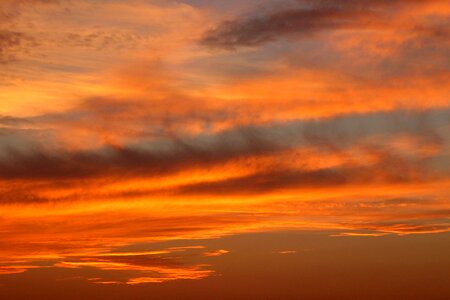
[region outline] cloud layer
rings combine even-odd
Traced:
[[[449,66],[448,1],[365,0],[361,1],[266,1],[262,4],[212,1],[16,1],[10,0],[0,3],[0,211],[0,274],[19,277],[46,269],[58,272],[72,271],[92,283],[132,285],[211,277],[216,274],[208,262],[233,254],[227,247],[205,247],[202,240],[249,233],[294,230],[332,231],[333,238],[372,237],[445,233],[449,231],[450,149]],[[143,250],[143,245],[188,239],[199,241],[191,248],[162,247]]]

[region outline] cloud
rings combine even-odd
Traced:
[[[1,116],[0,114],[0,126],[6,126],[4,127],[12,126],[16,126],[25,123],[25,124],[29,122],[26,119],[17,117],[7,116]]]
[[[414,234],[422,234],[437,233],[448,232],[450,229],[450,225],[447,220],[441,223],[421,224],[417,222],[406,223],[384,224],[378,224],[374,223],[370,224],[355,226],[361,229],[380,231],[383,233],[389,233],[401,235]]]
[[[390,20],[392,12],[399,8],[403,8],[420,4],[421,1],[406,1],[402,0],[392,1],[339,1],[331,0],[329,1],[297,1],[287,5],[280,5],[281,8],[270,8],[260,13],[253,13],[230,21],[226,21],[206,33],[201,41],[203,45],[214,48],[233,49],[244,46],[257,46],[286,37],[297,39],[308,38],[327,31],[336,31],[342,29],[378,29],[393,26]],[[437,1],[423,1],[428,3]]]
[[[14,20],[21,14],[21,10],[25,7],[30,5],[49,4],[57,4],[62,0],[3,0],[0,4],[0,25],[7,24]]]
[[[297,252],[297,250],[282,250],[275,252],[276,253],[284,255],[287,254],[296,254]]]
[[[215,51],[197,47],[198,37],[213,17],[186,4],[138,1],[64,1],[63,6],[28,5],[29,1],[12,1],[4,19],[11,27],[0,32],[0,49],[6,63],[20,59],[0,72],[0,78],[10,78],[9,85],[1,85],[3,98],[0,119],[0,230],[5,247],[0,250],[0,273],[17,273],[40,267],[75,274],[93,272],[88,281],[100,284],[130,284],[204,278],[215,273],[200,262],[226,253],[227,245],[179,247],[140,251],[141,243],[222,237],[233,234],[281,230],[321,229],[351,235],[368,232],[372,235],[448,232],[448,192],[450,185],[450,112],[446,90],[448,62],[446,17],[435,5],[438,1],[294,1],[267,9],[221,23],[201,40],[206,47],[226,49],[259,46],[284,39],[301,41],[239,52]],[[216,260],[233,258],[228,254]],[[120,252],[116,247],[130,247]]]
[[[258,195],[278,191],[310,189],[315,188],[317,189],[331,187],[336,187],[348,185],[359,185],[368,184],[417,182],[435,180],[437,179],[427,174],[427,170],[423,169],[412,162],[399,161],[400,158],[391,158],[381,159],[376,166],[360,167],[345,166],[341,167],[309,171],[307,170],[277,170],[265,173],[264,172],[238,178],[227,179],[220,181],[194,184],[180,187],[178,192],[182,194],[199,195],[205,194],[210,195],[228,195],[233,194]]]
[[[29,264],[0,261],[0,275],[23,273],[31,269],[48,268],[78,269],[83,268],[88,268],[102,271],[102,277],[90,278],[86,278],[79,276],[70,279],[86,279],[95,284],[128,284],[132,285],[144,283],[159,283],[176,280],[188,279],[192,280],[201,279],[213,275],[215,272],[203,264],[194,264],[186,262],[188,258],[196,257],[203,258],[199,249],[193,247],[182,249],[163,249],[159,251],[122,252],[93,253],[83,256],[71,255],[45,259],[45,254],[40,258],[38,254],[34,258],[34,264]],[[33,257],[26,257],[22,256],[18,261],[32,260]],[[228,251],[222,250],[218,250],[221,251],[219,255],[226,253]],[[176,251],[176,256],[172,255]],[[210,253],[218,253],[213,251]]]
[[[344,233],[334,234],[329,236],[336,237],[380,237],[388,235],[390,233],[379,233],[361,232],[342,232]]]
[[[0,30],[0,64],[10,63],[16,59],[16,51],[21,48],[24,44],[32,42],[32,39],[23,33],[19,32]]]
[[[33,131],[9,128],[9,132],[2,137],[5,142],[0,149],[0,177],[6,179],[70,179],[97,178],[105,176],[128,176],[137,177],[170,175],[184,170],[208,168],[229,162],[284,153],[297,149],[308,149],[314,148],[325,153],[345,153],[356,147],[370,156],[400,168],[409,166],[413,169],[417,168],[423,154],[418,152],[411,157],[402,158],[393,154],[389,155],[389,146],[382,144],[378,147],[364,141],[371,136],[385,136],[381,143],[400,135],[412,137],[406,142],[437,149],[442,146],[445,128],[448,123],[448,111],[436,111],[426,113],[400,112],[353,115],[327,119],[320,121],[303,121],[267,124],[260,126],[238,126],[216,133],[209,134],[203,133],[187,135],[167,130],[167,124],[163,121],[159,124],[153,119],[150,124],[143,123],[135,138],[125,143],[101,144],[97,147],[85,149],[68,149],[59,144],[58,138],[66,132],[76,130],[79,124],[68,120],[75,116],[80,115],[77,111],[66,114],[34,117],[26,121],[35,125],[68,122],[68,127],[62,131],[42,130]],[[345,181],[340,174],[330,171],[307,172],[300,176],[302,180],[319,182],[313,178],[336,182]],[[127,127],[128,115],[121,121],[123,110],[111,105],[111,110],[100,113],[116,121],[116,126],[122,122]],[[289,182],[301,174],[280,172],[280,181]],[[160,136],[147,136],[147,127],[156,130],[160,126]],[[86,118],[83,122],[95,122],[100,119],[98,113]],[[9,124],[15,119],[6,118]],[[46,140],[44,145],[40,139]]]
[[[330,187],[334,188],[368,184],[378,185],[407,183],[412,184],[430,182],[447,178],[449,169],[447,151],[449,143],[447,138],[449,110],[405,111],[349,115],[326,119],[264,124],[251,126],[237,126],[214,133],[188,134],[167,129],[167,123],[150,118],[150,125],[143,121],[133,138],[115,143],[93,143],[88,139],[81,142],[89,147],[82,149],[66,147],[59,137],[78,129],[81,123],[96,123],[108,130],[110,120],[115,120],[114,126],[125,128],[130,120],[127,113],[127,105],[115,107],[106,105],[104,110],[81,117],[85,113],[77,109],[65,113],[23,118],[2,117],[5,128],[0,130],[0,178],[4,179],[0,187],[0,203],[59,203],[90,199],[101,201],[123,199],[139,199],[164,194],[191,196],[222,195],[260,195],[279,191]],[[158,136],[148,135],[147,126],[160,132]],[[129,184],[136,179],[139,183]]]
[[[220,249],[219,250],[215,250],[206,252],[203,253],[204,256],[209,257],[215,257],[223,255],[229,253],[229,251],[228,250]]]

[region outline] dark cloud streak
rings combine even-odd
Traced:
[[[8,134],[2,137],[0,148],[0,176],[3,180],[26,179],[77,180],[106,177],[113,178],[158,176],[171,174],[191,169],[206,169],[229,162],[241,162],[248,158],[261,157],[275,154],[281,158],[286,151],[297,149],[312,149],[324,155],[337,154],[351,159],[354,146],[369,154],[382,164],[377,166],[389,181],[411,180],[417,172],[424,172],[430,163],[438,164],[446,173],[449,166],[444,162],[445,158],[438,153],[431,159],[418,154],[397,152],[389,148],[389,144],[378,144],[368,138],[384,136],[379,142],[384,143],[399,136],[408,136],[414,139],[418,144],[439,149],[446,146],[446,127],[450,119],[448,110],[424,112],[412,112],[402,111],[344,116],[316,121],[301,121],[260,126],[238,126],[229,130],[213,134],[201,134],[193,136],[168,135],[163,138],[145,140],[145,136],[140,136],[135,143],[119,145],[105,145],[87,150],[73,150],[61,148],[53,148],[40,144],[39,139],[40,134],[26,130],[8,128]],[[300,170],[284,172],[283,167],[274,165],[273,174],[259,174],[245,178],[241,178],[198,188],[206,190],[213,189],[218,190],[240,185],[249,188],[277,188],[282,183],[294,185],[304,183],[316,185],[346,183],[350,177],[364,178],[369,182],[371,177],[363,176],[355,170],[342,169],[307,172]],[[9,124],[28,121],[5,117],[4,121]],[[198,189],[194,186],[186,187],[186,191]],[[27,149],[22,149],[19,145],[25,145]]]
[[[290,37],[298,39],[311,37],[328,30],[335,30],[349,28],[381,28],[389,26],[392,11],[399,7],[420,3],[422,1],[405,0],[386,1],[382,0],[370,1],[346,1],[327,0],[323,1],[298,1],[287,7],[268,9],[262,13],[254,13],[221,23],[216,27],[206,32],[200,43],[211,48],[233,49],[244,46],[258,46],[285,37]]]

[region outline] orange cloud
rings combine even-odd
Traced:
[[[0,61],[6,63],[0,74],[0,184],[1,234],[0,274],[19,274],[37,268],[49,268],[98,271],[105,276],[86,277],[92,284],[124,284],[157,283],[183,279],[203,279],[216,273],[201,261],[226,254],[228,250],[203,246],[201,240],[245,233],[308,229],[338,232],[335,236],[370,236],[428,234],[448,231],[450,176],[450,120],[448,78],[447,6],[441,1],[323,1],[306,9],[299,0],[284,10],[271,10],[222,23],[211,31],[207,30],[213,18],[211,12],[179,2],[164,4],[138,1],[102,3],[62,1],[55,5],[26,1],[10,1],[0,4]],[[134,249],[142,244],[197,239],[194,246],[170,246],[157,249]],[[197,43],[206,29],[203,45]],[[281,250],[279,254],[288,254],[295,250]]]

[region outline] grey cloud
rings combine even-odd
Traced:
[[[243,46],[258,46],[284,37],[301,38],[308,38],[324,31],[345,28],[364,28],[389,26],[390,13],[401,6],[416,4],[421,2],[414,0],[408,1],[404,0],[386,1],[382,0],[370,1],[347,1],[325,0],[323,1],[297,1],[290,5],[267,9],[260,13],[253,13],[223,22],[216,27],[206,32],[200,43],[206,46],[214,48],[233,49]]]
[[[312,147],[321,153],[343,153],[351,157],[351,150],[357,145],[386,164],[385,168],[392,169],[393,174],[397,173],[400,178],[394,180],[402,180],[402,170],[406,170],[404,174],[413,174],[413,170],[422,170],[422,165],[437,164],[436,171],[448,172],[448,163],[439,158],[443,153],[431,158],[424,158],[409,154],[392,152],[384,143],[398,136],[411,136],[421,144],[438,148],[448,147],[447,130],[450,118],[449,109],[424,112],[401,111],[344,116],[318,121],[301,121],[257,126],[237,127],[214,134],[202,134],[194,136],[185,136],[174,133],[157,138],[145,139],[145,132],[134,142],[122,145],[107,145],[87,150],[65,150],[61,148],[48,146],[58,142],[51,140],[52,134],[45,130],[37,131],[8,129],[8,134],[4,135],[0,147],[0,178],[7,179],[77,179],[107,176],[155,176],[172,173],[191,168],[206,168],[227,162],[251,157],[275,154],[281,154],[287,150],[308,147]],[[297,174],[279,174],[281,178],[285,175],[296,180],[298,176],[320,177],[332,182],[342,182],[341,174],[327,171],[325,173]],[[42,145],[40,141],[44,135],[47,145]],[[302,181],[310,179],[303,177]],[[46,118],[42,116],[40,121]]]

